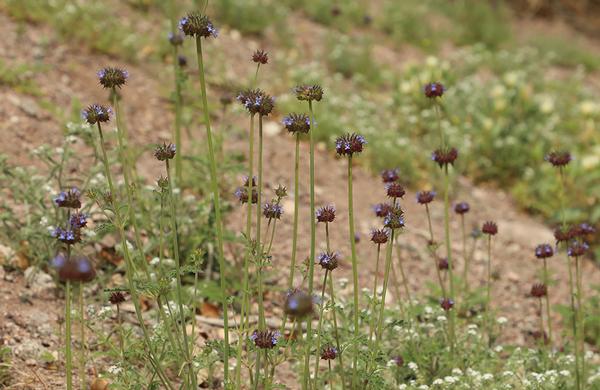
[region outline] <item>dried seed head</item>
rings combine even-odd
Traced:
[[[245,187],[239,187],[235,190],[234,194],[236,198],[240,201],[240,203],[244,204],[248,202],[248,190],[247,186],[243,186]],[[258,201],[258,193],[256,189],[252,187],[252,204],[256,204]]]
[[[388,214],[384,218],[384,227],[388,228],[393,230],[402,228],[405,226],[404,215],[403,211],[400,206],[392,206],[392,207]]]
[[[303,133],[305,134],[309,132],[310,128],[310,120],[309,116],[303,113],[300,114],[296,113],[292,113],[283,118],[283,123],[287,130],[292,134]]]
[[[547,287],[545,284],[541,283],[537,283],[532,285],[530,295],[533,297],[539,298],[543,297],[547,295]]]
[[[292,317],[297,318],[301,318],[313,313],[313,300],[311,296],[304,292],[300,290],[295,290],[287,294],[286,300],[284,306],[284,310],[286,314]]]
[[[258,114],[262,116],[266,116],[270,114],[274,107],[274,98],[267,94],[263,91],[259,89],[251,89],[240,92],[237,97],[237,100],[244,105],[244,107],[248,110],[251,115]]]
[[[323,96],[323,89],[318,85],[301,85],[295,87],[294,91],[298,100],[305,101],[320,101]]]
[[[463,215],[469,212],[470,208],[470,205],[466,202],[459,202],[461,203],[457,203],[454,208],[455,213],[462,215]]]
[[[573,232],[574,232],[572,227],[564,227],[558,226],[554,231],[554,236],[557,244],[562,242],[566,242],[570,241],[573,237]]]
[[[446,90],[446,89],[441,83],[437,82],[433,82],[426,84],[423,89],[424,93],[427,98],[437,98],[442,97],[442,96]]]
[[[454,301],[452,299],[448,298],[444,298],[440,300],[440,305],[443,310],[447,312],[448,311],[452,309],[454,305]]]
[[[387,183],[386,188],[387,196],[394,199],[398,198],[402,198],[405,194],[406,192],[404,188],[400,183],[396,182],[390,182],[392,183]]]
[[[351,156],[355,154],[361,153],[365,144],[367,143],[363,136],[353,133],[348,133],[337,138],[335,143],[336,147],[336,151],[338,155],[342,156],[344,155]]]
[[[497,224],[492,221],[488,221],[483,224],[482,229],[481,228],[482,233],[492,236],[497,234],[498,230]]]
[[[275,193],[278,199],[281,199],[287,197],[287,190],[286,186],[280,185],[279,184],[275,190]]]
[[[96,104],[92,104],[82,111],[81,115],[84,120],[88,123],[92,125],[98,123],[107,122],[110,120],[110,116],[112,112],[111,108],[102,105]]]
[[[449,268],[449,264],[447,258],[440,258],[439,260],[438,258],[438,263],[437,265],[439,270],[448,270]]]
[[[334,221],[335,217],[336,210],[334,205],[329,205],[319,208],[316,212],[316,218],[318,222],[330,223]]]
[[[578,241],[575,241],[571,242],[567,250],[567,252],[568,256],[573,257],[578,257],[582,256],[589,250],[589,246],[587,243]]]
[[[338,351],[335,347],[331,346],[327,346],[322,350],[321,355],[321,359],[324,360],[334,360],[337,356]]]
[[[176,154],[176,145],[171,143],[168,144],[164,143],[161,145],[157,146],[154,152],[154,155],[156,159],[160,161],[164,161],[169,160],[174,158]]]
[[[275,347],[281,335],[279,331],[266,331],[255,330],[249,338],[255,343],[256,347],[263,349],[271,349]]]
[[[322,268],[331,271],[337,268],[338,267],[340,254],[337,252],[322,252],[318,257],[319,264],[320,264]]]
[[[535,249],[535,256],[539,259],[543,259],[552,257],[554,253],[552,246],[548,244],[539,244]]]
[[[283,212],[282,206],[275,202],[271,202],[269,203],[265,203],[263,206],[263,214],[266,218],[271,219],[280,219],[281,215]]]
[[[545,156],[545,160],[552,164],[555,167],[563,167],[569,164],[569,163],[572,159],[572,157],[570,153],[566,151],[552,151]]]
[[[80,191],[75,187],[67,191],[60,192],[54,199],[54,203],[59,207],[68,208],[78,209],[81,207],[81,203],[80,199],[81,195]]]
[[[417,202],[420,204],[426,204],[430,203],[434,200],[436,193],[435,191],[419,191],[421,192],[417,192]]]
[[[186,16],[180,19],[178,26],[181,31],[187,36],[203,37],[207,38],[212,36],[216,38],[218,35],[218,31],[208,17],[204,15],[197,13],[191,13]]]
[[[432,154],[432,160],[438,164],[440,168],[444,167],[448,165],[453,165],[458,156],[458,150],[452,146],[451,148],[439,149],[435,150]]]
[[[252,60],[254,63],[261,64],[267,64],[269,59],[268,57],[268,53],[261,49],[259,49],[254,52],[252,56]]]
[[[373,208],[376,216],[382,218],[386,217],[392,209],[393,207],[391,204],[387,203],[379,203],[381,204],[376,204]]]
[[[388,233],[386,229],[373,229],[371,232],[371,241],[378,245],[385,244],[388,240]]]
[[[87,282],[93,280],[96,275],[93,265],[88,257],[82,256],[78,256],[80,257],[75,257],[70,260],[65,262],[62,267],[58,271],[60,280],[64,281]]]
[[[119,68],[113,67],[106,67],[97,72],[100,84],[107,89],[115,88],[119,88],[124,85],[129,77],[129,73],[125,70]]]
[[[117,292],[112,292],[109,297],[109,302],[112,304],[117,305],[124,302],[125,300],[125,295],[120,291],[115,291]]]
[[[173,33],[174,32],[169,32],[167,36],[168,38],[169,43],[174,46],[177,46],[182,45],[184,37],[181,33],[177,32]]]
[[[396,181],[400,178],[399,177],[398,169],[386,169],[381,172],[381,177],[383,182],[386,183],[391,183]]]

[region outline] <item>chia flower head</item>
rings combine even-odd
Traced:
[[[248,187],[250,184],[249,182],[250,180],[248,176],[244,176],[243,178],[243,182],[242,186],[244,187]],[[256,176],[253,176],[251,185],[252,187],[256,187],[257,183],[257,179]]]
[[[433,161],[437,163],[441,168],[448,165],[453,165],[458,156],[458,151],[455,147],[450,147],[452,148],[438,149],[433,152],[431,157]]]
[[[530,295],[533,297],[539,298],[543,297],[547,295],[547,287],[545,284],[541,283],[535,283],[537,284],[533,284],[531,288]]]
[[[54,202],[58,207],[78,209],[81,207],[81,203],[80,199],[81,195],[80,191],[75,187],[74,187],[69,190],[61,192],[54,198]]]
[[[240,203],[244,204],[248,202],[248,190],[247,186],[243,186],[245,187],[239,187],[235,190],[234,195],[240,202]],[[256,189],[252,187],[252,204],[256,204],[258,201],[258,193]]]
[[[387,216],[392,209],[393,207],[391,204],[387,203],[380,203],[373,206],[373,208],[376,216],[382,218]]]
[[[188,62],[187,61],[187,57],[183,55],[178,55],[177,59],[179,67],[186,67]]]
[[[398,198],[402,198],[405,194],[406,192],[404,188],[400,183],[396,182],[390,182],[392,183],[387,183],[386,188],[387,196],[394,199]]]
[[[124,302],[125,300],[125,295],[120,291],[115,291],[117,292],[112,292],[109,297],[109,302],[112,304],[117,305]]]
[[[266,116],[270,114],[274,107],[274,98],[267,94],[263,91],[259,89],[249,89],[238,93],[237,100],[244,105],[244,107],[248,110],[251,115],[258,114],[262,116]]]
[[[383,182],[386,183],[391,183],[396,181],[400,178],[399,177],[398,169],[386,169],[381,172],[381,177]]]
[[[106,67],[97,72],[100,84],[107,89],[115,88],[119,88],[124,85],[129,77],[129,73],[125,70],[119,68],[113,67]]]
[[[76,229],[80,229],[87,226],[87,215],[79,213],[74,213],[76,214],[71,215],[69,223],[72,228]]]
[[[161,145],[157,146],[154,152],[154,155],[157,160],[162,161],[166,161],[174,158],[176,153],[176,145],[171,143],[168,144],[164,143]]]
[[[168,38],[169,43],[173,45],[174,46],[178,46],[182,44],[184,38],[182,34],[178,32],[172,33],[174,32],[169,32],[167,36]]]
[[[275,193],[278,199],[281,199],[287,197],[287,187],[282,185],[278,185],[276,189],[275,188]]]
[[[567,242],[573,238],[573,232],[574,232],[572,227],[566,227],[558,226],[554,231],[553,235],[554,235],[557,244],[561,243],[562,242]]]
[[[197,13],[191,13],[186,16],[180,19],[178,26],[181,31],[187,36],[203,37],[207,38],[212,36],[216,38],[218,35],[218,31],[208,17],[204,15]]]
[[[589,246],[587,243],[578,241],[574,241],[572,242],[571,242],[567,249],[567,253],[569,257],[578,257],[582,256],[589,250]]]
[[[393,356],[392,361],[399,367],[400,367],[404,365],[404,359],[399,355],[394,357]]]
[[[452,309],[454,305],[454,301],[452,299],[448,298],[444,298],[440,300],[440,305],[443,310],[447,312],[448,311]]]
[[[348,133],[337,138],[335,143],[336,149],[337,154],[341,156],[346,155],[351,157],[353,154],[357,154],[362,152],[365,144],[367,143],[363,136],[353,133]]]
[[[426,204],[430,203],[434,200],[436,193],[435,191],[420,191],[418,192],[417,193],[417,202],[420,204]]]
[[[329,206],[324,206],[319,208],[316,212],[316,216],[317,222],[319,222],[330,223],[334,221],[336,211],[335,206],[331,205],[327,205]]]
[[[303,113],[300,114],[296,113],[292,113],[283,118],[283,123],[286,128],[289,132],[293,134],[302,133],[308,133],[310,129],[310,120],[309,116]]]
[[[559,167],[561,168],[569,164],[572,159],[572,157],[570,153],[566,151],[551,151],[545,156],[545,160],[552,164],[555,167]]]
[[[384,227],[391,229],[399,229],[404,227],[405,225],[404,217],[404,213],[400,206],[392,206],[392,207],[388,214],[384,218]]]
[[[386,229],[373,229],[371,232],[371,241],[379,245],[386,243],[388,240],[388,234]]]
[[[459,202],[461,203],[457,203],[454,208],[455,213],[462,215],[467,213],[470,209],[470,205],[466,202]]]
[[[63,266],[58,270],[58,274],[61,281],[89,282],[89,281],[93,280],[96,275],[96,273],[92,263],[87,257],[83,256],[79,256],[65,262]]]
[[[322,350],[321,355],[321,359],[324,360],[334,360],[337,356],[338,351],[335,347],[331,346],[327,346]]]
[[[431,82],[427,84],[426,84],[423,89],[424,93],[427,98],[437,98],[442,97],[442,96],[446,90],[446,89],[441,83],[437,82]]]
[[[571,230],[572,232],[572,236],[575,237],[585,237],[593,235],[596,231],[595,227],[588,223],[581,223],[581,224],[573,226]]]
[[[535,249],[535,256],[539,259],[543,259],[552,257],[554,253],[552,246],[548,244],[539,244]]]
[[[305,101],[320,101],[323,96],[323,90],[321,86],[317,85],[300,85],[295,87],[294,91],[298,100]]]
[[[81,116],[87,123],[92,125],[97,123],[106,122],[110,121],[110,116],[112,112],[111,108],[102,105],[96,104],[92,104],[82,111]]]
[[[51,233],[51,236],[55,238],[59,241],[68,245],[70,245],[81,242],[81,233],[79,229],[72,229],[66,230],[60,227],[56,227]]]
[[[261,49],[259,49],[254,52],[252,56],[252,60],[254,63],[261,64],[267,64],[269,59],[268,57],[268,53]]]
[[[321,252],[323,253],[319,254],[318,259],[319,263],[323,269],[330,271],[332,271],[338,267],[338,259],[340,255],[338,252]]]
[[[313,313],[313,300],[311,296],[304,292],[300,290],[296,290],[287,294],[284,306],[284,312],[288,315],[292,317],[301,318]]]
[[[498,230],[497,224],[495,222],[491,221],[486,221],[482,226],[482,230],[481,228],[482,233],[492,236],[497,234]]]
[[[257,348],[264,349],[271,349],[275,347],[282,334],[278,331],[266,331],[255,330],[250,337],[250,338],[255,344]]]
[[[439,270],[448,270],[449,268],[449,264],[447,258],[440,258],[439,260],[438,258],[438,263],[437,265]]]
[[[263,214],[266,218],[271,219],[280,219],[281,215],[283,211],[282,206],[277,203],[273,202],[269,203],[265,203],[263,206]]]

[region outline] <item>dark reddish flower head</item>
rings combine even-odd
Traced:
[[[543,259],[552,257],[554,253],[552,246],[548,244],[539,244],[535,249],[535,256],[539,259]]]
[[[446,89],[441,83],[437,82],[431,82],[427,84],[426,84],[423,89],[424,93],[427,98],[437,98],[442,97],[442,96],[446,90]]]
[[[243,186],[245,187],[239,187],[235,190],[234,194],[235,196],[239,201],[239,202],[243,204],[248,203],[248,190],[247,186]],[[258,192],[256,188],[252,188],[252,204],[256,204],[258,201]]]
[[[357,154],[362,152],[364,146],[367,142],[363,136],[353,133],[348,133],[337,138],[335,143],[336,147],[336,151],[338,155],[342,156],[346,155],[351,157],[353,154]]]
[[[93,280],[96,275],[96,273],[92,263],[86,256],[80,256],[64,262],[62,266],[58,270],[58,274],[61,281],[86,282]]]
[[[259,49],[254,52],[252,56],[252,60],[254,63],[261,64],[267,64],[269,59],[268,57],[268,53],[261,49]]]
[[[295,87],[294,90],[297,99],[303,101],[320,101],[323,96],[323,90],[321,86],[317,85],[301,85]]]
[[[55,197],[54,202],[58,207],[79,209],[81,207],[81,203],[80,199],[81,195],[80,191],[75,187],[71,189],[60,193]]]
[[[541,283],[535,283],[531,288],[530,295],[533,297],[539,298],[543,297],[547,295],[547,287],[545,284]]]
[[[280,219],[281,216],[283,212],[282,206],[275,202],[270,202],[272,203],[265,203],[263,206],[263,214],[266,218],[271,219]]]
[[[578,257],[582,256],[589,250],[589,246],[587,243],[578,241],[572,241],[568,247],[567,252],[568,256],[573,257]]]
[[[387,203],[381,203],[374,206],[373,207],[376,216],[382,218],[387,216],[392,209],[393,207],[391,204]]]
[[[82,118],[88,123],[92,125],[98,123],[107,122],[110,120],[110,116],[112,113],[112,108],[97,104],[92,104],[82,111]]]
[[[430,203],[434,200],[436,193],[435,191],[421,191],[417,192],[417,202],[424,205]]]
[[[270,114],[274,107],[274,98],[267,94],[263,91],[259,89],[249,89],[238,93],[237,100],[242,103],[251,115],[258,114],[262,116],[266,116]]]
[[[337,252],[322,252],[318,257],[319,264],[320,264],[323,269],[330,271],[332,271],[338,267],[340,254]]]
[[[461,203],[457,203],[454,208],[455,213],[463,215],[464,214],[468,213],[470,209],[470,205],[466,202],[459,202]]]
[[[280,184],[280,186],[279,184],[275,190],[275,193],[278,199],[280,199],[280,200],[286,197],[287,197],[287,187]]]
[[[483,224],[482,229],[481,228],[482,233],[492,236],[497,234],[498,230],[497,224],[492,221],[488,221]]]
[[[403,360],[402,356],[399,355],[392,358],[392,359],[398,367],[400,367],[404,365],[404,358]]]
[[[310,131],[310,120],[309,116],[303,113],[300,114],[296,113],[292,113],[283,118],[283,123],[289,133],[296,134],[300,133],[305,134]]]
[[[435,150],[432,154],[432,160],[438,164],[441,168],[448,165],[453,165],[458,156],[458,150],[452,146],[451,148],[439,149]]]
[[[208,17],[204,15],[197,13],[191,13],[186,16],[180,19],[178,26],[181,31],[187,36],[203,37],[207,38],[212,36],[213,37],[218,37],[218,31]]]
[[[384,218],[384,227],[391,229],[399,229],[405,226],[404,216],[404,212],[400,206],[393,206],[388,214]]]
[[[404,188],[400,183],[396,182],[390,182],[392,183],[387,183],[386,188],[386,192],[388,197],[395,199],[398,198],[402,198],[405,194],[406,192]]]
[[[271,349],[276,346],[281,335],[279,331],[266,331],[255,330],[249,338],[255,343],[255,346],[261,349]]]
[[[440,304],[441,308],[445,311],[448,311],[452,309],[454,305],[454,301],[452,299],[448,298],[444,298],[440,300]]]
[[[564,227],[558,226],[554,231],[554,236],[557,244],[562,242],[566,242],[570,241],[573,237],[573,233],[574,231],[572,227]]]
[[[288,293],[286,299],[284,306],[284,310],[287,315],[294,317],[301,318],[313,313],[313,300],[311,296],[304,292],[300,290],[295,290]]]
[[[330,205],[319,208],[316,212],[316,218],[318,222],[330,223],[334,221],[336,211],[335,206],[331,205]]]
[[[179,32],[172,33],[174,32],[169,32],[167,36],[168,40],[171,45],[176,46],[182,45],[184,38],[183,34]]]
[[[388,240],[388,233],[386,229],[373,229],[371,233],[371,241],[378,245],[385,244]]]
[[[396,181],[400,178],[399,177],[398,169],[386,169],[381,172],[381,177],[383,182],[386,183],[391,183]]]
[[[119,88],[124,85],[129,77],[129,73],[125,70],[119,68],[113,67],[106,67],[97,72],[97,75],[100,83],[103,87],[108,89],[113,88]]]
[[[174,158],[176,153],[176,145],[171,143],[168,144],[164,143],[162,144],[164,145],[160,145],[155,149],[154,154],[155,158],[160,161],[164,161],[169,160]]]
[[[552,151],[545,156],[545,160],[552,164],[555,167],[563,167],[569,164],[569,163],[572,159],[572,157],[570,153],[566,151]]]
[[[112,305],[113,304],[117,305],[124,302],[125,300],[125,295],[120,291],[115,291],[117,292],[113,292],[110,294],[109,301]]]
[[[573,238],[578,237],[587,238],[585,237],[589,236],[593,235],[596,231],[595,227],[588,223],[583,223],[576,225],[571,228]]]
[[[321,359],[324,360],[334,360],[337,356],[338,351],[335,347],[331,346],[327,346],[322,350],[321,355]]]
[[[354,241],[355,243],[359,243],[361,239],[360,233],[356,232],[354,236]]]
[[[438,269],[441,270],[448,270],[449,268],[449,264],[447,258],[442,258],[438,259]]]

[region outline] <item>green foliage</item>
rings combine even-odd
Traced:
[[[592,72],[600,69],[600,56],[594,51],[580,44],[572,39],[566,39],[557,35],[555,36],[548,36],[540,35],[533,38],[529,41],[530,45],[536,48],[543,53],[551,53],[550,60],[553,64],[561,66],[574,68],[575,67],[583,66],[586,71]]]
[[[266,29],[276,23],[278,20],[286,18],[286,10],[277,1],[271,0],[223,0],[215,2],[213,6],[215,10],[216,18],[219,22],[234,28],[245,34],[255,34],[260,35],[264,33]]]
[[[2,346],[0,349],[0,386],[7,386],[10,384],[11,376],[10,371],[11,365],[10,358],[12,354],[10,348]]]
[[[36,84],[32,79],[33,73],[39,69],[26,64],[9,64],[0,59],[0,85],[12,88],[19,92],[32,95],[40,95],[39,87]]]

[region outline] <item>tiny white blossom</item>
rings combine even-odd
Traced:
[[[509,320],[505,317],[501,317],[503,316],[497,318],[497,322],[499,325],[503,325],[507,323],[508,321]]]
[[[448,319],[445,316],[441,315],[442,316],[438,316],[437,319],[438,322],[444,322]]]
[[[482,380],[487,381],[491,381],[493,379],[493,375],[489,373],[485,373],[487,374],[483,374],[482,379]]]
[[[418,365],[414,362],[409,362],[407,365],[409,369],[411,369],[413,371],[418,371]]]

